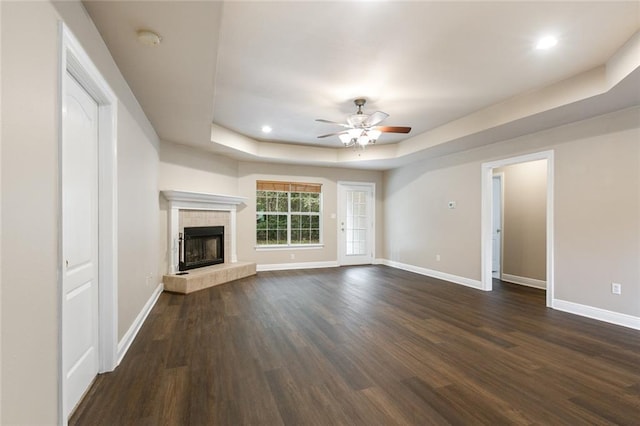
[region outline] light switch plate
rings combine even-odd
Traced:
[[[617,283],[612,283],[611,288],[612,293],[615,294],[620,295],[621,293],[621,284]]]

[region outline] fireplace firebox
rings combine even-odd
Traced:
[[[206,266],[224,263],[224,226],[204,226],[202,227],[184,227],[184,233],[179,235],[179,270],[183,271]]]

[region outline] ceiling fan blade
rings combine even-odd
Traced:
[[[368,119],[363,123],[365,127],[371,127],[376,125],[381,122],[389,116],[389,114],[380,111],[376,111],[367,118]]]
[[[411,127],[397,126],[375,126],[374,129],[384,133],[408,133],[411,131]]]
[[[325,138],[331,136],[339,135],[344,134],[349,132],[345,131],[342,131],[340,132],[335,132],[318,136],[316,137],[319,138]]]
[[[317,119],[314,121],[331,124],[349,128],[352,127],[346,124],[323,119]]]

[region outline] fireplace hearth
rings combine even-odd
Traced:
[[[224,263],[224,226],[202,226],[200,227],[185,227],[184,232],[179,235],[179,270],[183,271],[217,264]]]
[[[168,274],[163,276],[164,289],[168,291],[187,294],[236,280],[256,274],[256,264],[251,262],[238,262],[236,247],[236,208],[247,201],[245,197],[171,190],[165,190],[161,192],[168,203]],[[186,244],[192,245],[196,241],[185,241],[185,234],[192,232],[187,228],[212,227],[220,226],[219,230],[212,236],[220,240],[203,244],[201,240],[195,250],[190,250],[186,259],[184,251]],[[196,238],[205,236],[198,231]],[[206,252],[218,251],[213,255]],[[213,266],[202,267],[206,264]],[[211,258],[218,258],[214,262]]]

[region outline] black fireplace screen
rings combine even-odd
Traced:
[[[224,263],[224,226],[209,226],[207,227],[185,227],[180,239],[180,249],[179,270],[182,271],[211,265]]]

